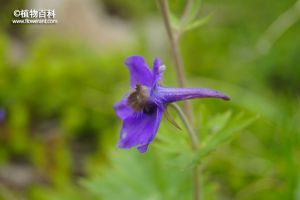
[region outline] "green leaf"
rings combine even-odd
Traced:
[[[188,16],[187,21],[190,22],[194,21],[199,13],[200,11],[200,9],[202,4],[202,0],[195,0],[193,3],[192,8]]]
[[[211,15],[209,15],[205,17],[192,22],[186,25],[183,29],[184,31],[188,31],[194,29],[203,25],[210,19]]]
[[[178,18],[179,17],[176,17],[170,10],[169,13],[169,17],[171,25],[171,26],[174,30],[178,30],[179,26],[179,22],[180,22]]]
[[[216,115],[213,119],[209,120],[208,124],[207,125],[207,129],[212,133],[216,133],[222,130],[226,125],[230,119],[232,115],[232,113],[231,111],[227,111],[227,112],[220,114]]]
[[[184,31],[190,30],[199,26],[205,23],[206,20],[204,22],[201,18],[201,20],[196,20],[197,16],[198,15],[202,4],[202,0],[195,0],[193,3],[192,7],[186,19],[184,24],[181,24],[181,19],[169,9],[169,15],[171,26],[174,30],[182,29]],[[184,27],[179,27],[182,26]],[[207,18],[203,18],[205,19]]]
[[[196,164],[200,162],[201,162],[202,158],[208,155],[213,151],[217,149],[218,147],[227,142],[229,142],[235,138],[240,132],[242,130],[251,124],[256,120],[258,119],[258,116],[254,116],[249,118],[244,118],[242,113],[238,115],[238,116],[231,120],[230,125],[226,128],[217,133],[213,134],[212,134],[206,138],[202,144],[200,149],[195,155],[195,159],[192,164]],[[224,121],[229,114],[222,116],[224,117],[219,117]]]
[[[127,151],[118,151],[112,152],[109,156],[111,162],[101,170],[101,173],[98,173],[82,180],[81,183],[88,193],[96,199],[107,199],[111,200],[128,199],[132,200],[149,199],[191,199],[192,190],[191,183],[191,174],[185,171],[181,171],[176,168],[172,167],[169,157],[158,149],[152,148],[148,150],[147,154],[141,154],[134,149]],[[178,188],[175,191],[174,188]]]

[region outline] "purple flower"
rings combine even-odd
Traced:
[[[162,74],[166,67],[161,62],[159,58],[155,59],[152,70],[149,69],[143,57],[139,56],[133,56],[128,58],[125,62],[130,72],[130,81],[131,91],[123,97],[121,101],[117,102],[114,106],[115,111],[118,117],[123,120],[123,123],[118,144],[118,148],[130,148],[134,146],[142,153],[146,152],[149,144],[151,143],[155,136],[159,127],[163,114],[167,104],[178,101],[196,98],[220,98],[226,100],[230,98],[214,90],[203,88],[171,88],[162,86],[159,82],[162,78]]]
[[[0,122],[4,121],[6,116],[6,113],[4,109],[0,108]]]

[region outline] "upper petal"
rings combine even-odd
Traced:
[[[124,119],[130,116],[134,113],[133,109],[129,106],[127,104],[128,97],[126,95],[122,100],[118,102],[114,105],[114,109],[117,115],[120,119]]]
[[[152,83],[152,73],[148,66],[147,65],[143,57],[136,55],[137,56],[132,56],[126,59],[125,63],[128,67],[130,72],[130,84],[132,88],[135,88],[136,84],[139,84],[151,87]]]
[[[147,114],[142,112],[138,113],[135,113],[123,121],[122,129],[120,135],[120,139],[118,143],[118,147],[123,148],[130,148],[134,146],[138,146],[138,150],[142,153],[146,151],[149,144],[154,138],[157,132],[162,116],[163,112],[164,111],[158,108],[151,114]]]
[[[159,96],[164,103],[170,103],[172,102],[184,100],[196,98],[220,98],[226,100],[227,100],[231,99],[227,96],[217,91],[211,89],[205,88],[170,88],[159,86],[157,89],[157,96]]]
[[[157,58],[154,60],[152,72],[153,74],[153,85],[155,85],[158,81],[162,80],[162,75],[165,69],[165,68],[164,64],[163,66],[161,61],[160,58]]]

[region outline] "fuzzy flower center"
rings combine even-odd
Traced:
[[[150,114],[154,112],[156,108],[155,104],[150,100],[149,90],[147,87],[137,84],[135,90],[129,96],[127,102],[128,105],[131,106],[134,111],[137,112],[144,111],[142,112],[148,113]]]

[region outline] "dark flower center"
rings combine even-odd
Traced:
[[[147,87],[142,86],[138,84],[137,83],[135,91],[130,94],[127,101],[127,104],[132,107],[135,112],[140,112],[142,109],[145,113],[149,114],[153,113],[156,109],[156,108],[155,104],[150,101],[149,93]]]
[[[149,114],[153,114],[156,110],[157,106],[155,104],[150,102],[150,103],[147,104],[143,109],[144,113]]]

